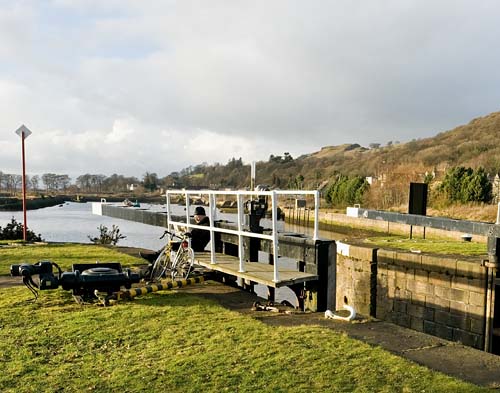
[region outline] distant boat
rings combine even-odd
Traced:
[[[123,205],[126,207],[140,207],[140,204],[137,199],[134,203],[127,199],[126,198],[123,202]]]
[[[81,199],[79,195],[77,195],[75,199],[74,198],[73,202],[82,203],[86,202],[85,201],[83,197]]]

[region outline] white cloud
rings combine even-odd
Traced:
[[[141,174],[149,170],[160,175],[205,161],[223,163],[234,156],[248,162],[288,151],[295,156],[331,144],[381,142],[428,136],[498,109],[500,54],[495,50],[500,31],[496,18],[500,4],[488,0],[475,4],[465,1],[406,1],[369,2],[231,1],[142,1],[55,0],[42,3],[33,0],[24,2],[4,1],[0,13],[0,130],[0,147],[17,142],[14,130],[23,122],[34,132],[29,141],[32,171]],[[13,172],[18,166],[15,155],[3,152],[0,170]]]
[[[113,127],[112,132],[106,135],[105,140],[106,143],[111,143],[113,144],[122,142],[129,138],[134,138],[136,132],[132,127],[127,120],[115,120]]]

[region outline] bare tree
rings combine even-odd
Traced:
[[[37,175],[32,175],[30,179],[31,187],[33,191],[37,191],[38,187],[39,187],[40,177]]]

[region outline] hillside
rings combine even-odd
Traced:
[[[369,149],[356,144],[346,144],[338,146],[326,146],[319,151],[304,155],[294,159],[286,153],[282,156],[271,156],[268,161],[257,162],[257,182],[279,188],[316,188],[338,174],[369,176],[389,182],[394,179],[401,181],[422,181],[425,173],[434,173],[439,180],[447,168],[459,165],[475,167],[482,166],[491,174],[500,172],[500,141],[497,137],[500,132],[500,112],[496,112],[473,120],[469,123],[438,134],[434,137],[414,140],[410,142]],[[250,171],[248,165],[243,165],[241,159],[233,159],[226,165],[199,165],[189,171],[183,170],[182,174],[174,173],[169,176],[169,184],[176,183],[183,186],[227,187],[244,187],[250,184]]]

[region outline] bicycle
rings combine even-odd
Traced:
[[[149,280],[153,282],[159,281],[163,278],[169,278],[173,280],[179,278],[186,279],[193,269],[194,261],[194,252],[190,245],[190,233],[184,233],[180,236],[166,230],[160,239],[164,238],[167,234],[171,237],[168,242],[162,250],[160,254],[153,263],[149,277]],[[174,241],[174,238],[177,238],[181,241]]]

